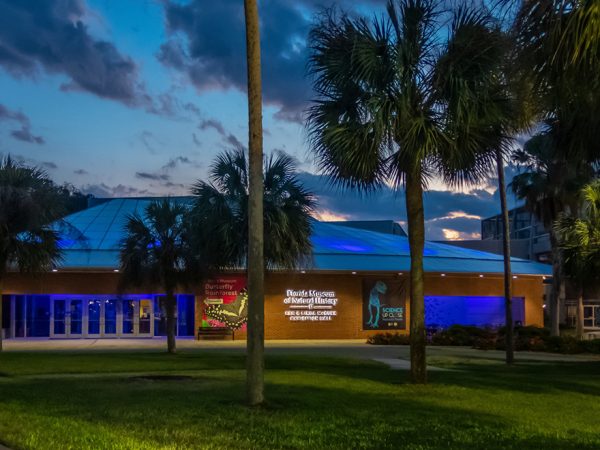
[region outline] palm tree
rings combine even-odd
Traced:
[[[539,118],[546,124],[546,129],[533,140],[532,146],[544,146],[545,168],[554,174],[546,182],[547,190],[542,193],[544,171],[541,177],[533,175],[522,178],[520,183],[527,181],[529,204],[533,204],[533,192],[538,191],[539,205],[548,204],[551,208],[548,214],[543,213],[545,224],[550,225],[578,195],[567,198],[566,193],[579,191],[571,185],[573,180],[585,183],[590,178],[571,178],[572,172],[587,172],[589,167],[600,160],[600,148],[597,144],[600,138],[600,35],[597,31],[600,26],[598,1],[592,0],[532,0],[520,2],[512,29],[516,37],[517,65],[524,78],[531,84]],[[561,284],[560,275],[561,262],[554,231],[550,233],[553,252],[553,287],[551,299],[551,334],[559,335],[559,301]]]
[[[559,335],[560,295],[562,288],[562,256],[553,224],[563,212],[570,211],[576,212],[582,187],[595,176],[595,165],[584,159],[566,159],[563,151],[557,144],[557,125],[552,121],[548,121],[545,130],[535,135],[525,143],[524,148],[513,153],[513,161],[526,170],[514,177],[510,185],[517,198],[525,201],[525,207],[534,214],[539,221],[548,229],[552,252],[553,272],[553,287],[550,302],[551,335]]]
[[[264,241],[263,218],[263,175],[262,171],[263,157],[262,101],[260,33],[258,6],[256,0],[244,0],[246,34],[248,87],[249,147],[248,244],[248,296],[249,300],[248,315],[247,360],[247,397],[250,406],[261,405],[264,401]]]
[[[586,285],[597,284],[600,279],[600,180],[596,180],[583,188],[581,194],[583,205],[581,212],[581,217],[561,213],[554,225],[554,231],[558,238],[559,247],[563,256],[565,273],[571,281],[575,284],[578,294],[576,335],[579,339],[583,338],[584,327],[583,318],[583,298]]]
[[[251,168],[243,148],[225,152],[217,157],[210,170],[209,182],[198,181],[192,191],[196,197],[195,204],[196,230],[209,237],[202,240],[207,255],[213,255],[210,266],[224,268],[241,267],[247,263],[249,288],[251,287],[252,247],[249,243],[252,231],[251,203],[249,199],[251,192]],[[277,153],[264,161],[264,213],[260,226],[269,238],[264,245],[264,255],[260,268],[294,268],[311,254],[311,213],[313,206],[313,197],[302,186],[295,175],[296,168],[293,159],[282,153]],[[253,405],[260,404],[264,399],[262,371],[263,345],[263,306],[258,313],[250,308],[252,301],[249,294],[248,346],[258,346],[248,356],[248,400]],[[252,327],[256,327],[251,338]],[[253,310],[255,315],[251,323]]]
[[[309,136],[321,170],[342,186],[370,190],[385,184],[405,188],[411,261],[411,299],[410,304],[411,374],[414,382],[426,383],[423,266],[424,233],[423,190],[432,177],[437,176],[454,185],[478,181],[493,168],[497,138],[496,124],[506,121],[499,101],[498,70],[504,59],[505,41],[502,33],[484,12],[462,8],[451,12],[450,37],[444,38],[446,21],[437,1],[429,0],[402,0],[388,3],[386,17],[371,21],[361,18],[355,19],[329,12],[312,30],[310,36],[311,55],[310,66],[318,98],[309,112]]]
[[[199,257],[196,249],[192,246],[191,223],[188,216],[189,208],[183,204],[170,199],[162,199],[150,203],[145,209],[143,216],[137,214],[129,215],[125,226],[126,236],[121,243],[120,258],[121,289],[133,285],[159,286],[165,291],[165,299],[163,306],[167,320],[167,340],[169,353],[176,353],[176,299],[175,290],[180,286],[185,285],[194,278],[198,278],[200,271]]]
[[[204,234],[205,255],[213,255],[211,266],[219,268],[242,267],[249,262],[248,233],[249,212],[248,207],[249,185],[249,168],[248,159],[243,149],[227,150],[218,156],[210,168],[209,181],[198,181],[191,191],[196,198],[194,204],[195,228]],[[291,157],[281,152],[277,152],[264,161],[264,216],[263,221],[265,233],[269,237],[264,246],[264,267],[268,269],[292,269],[304,264],[311,253],[311,214],[314,204],[313,196],[303,188],[296,176],[296,165]]]
[[[2,335],[1,331],[2,315],[2,285],[7,272],[15,269],[20,271],[33,273],[45,271],[58,263],[61,255],[58,234],[47,225],[61,217],[63,210],[58,189],[42,170],[35,167],[30,167],[17,163],[9,156],[0,160],[0,352],[2,348]]]

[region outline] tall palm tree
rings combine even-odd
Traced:
[[[310,36],[311,55],[310,66],[318,98],[309,112],[309,136],[321,170],[343,186],[369,190],[385,184],[405,187],[411,264],[411,299],[410,304],[411,374],[414,382],[426,383],[423,263],[424,235],[423,190],[432,177],[437,176],[454,185],[478,181],[494,167],[497,136],[493,125],[506,119],[499,105],[497,72],[504,59],[504,36],[484,12],[462,8],[452,11],[448,39],[445,27],[448,23],[437,1],[429,0],[402,0],[388,3],[386,17],[369,20],[328,13],[312,30]]]
[[[574,283],[578,293],[576,334],[579,339],[583,338],[584,327],[583,318],[583,300],[586,284],[590,286],[597,285],[600,280],[600,180],[596,180],[583,188],[581,193],[582,205],[580,217],[561,213],[554,225],[554,231],[558,238],[559,247],[563,255],[565,274]]]
[[[200,273],[200,260],[195,248],[191,245],[193,241],[189,216],[189,208],[183,204],[170,199],[162,199],[150,203],[145,209],[143,215],[133,214],[128,217],[125,227],[126,235],[121,244],[120,259],[121,289],[134,284],[136,286],[147,285],[163,288],[165,295],[163,306],[167,321],[167,341],[169,353],[176,353],[176,288],[185,285]]]
[[[525,79],[531,84],[539,118],[546,123],[547,129],[536,138],[533,145],[546,147],[546,155],[551,154],[551,162],[546,167],[554,172],[547,190],[540,198],[540,204],[552,202],[549,220],[544,220],[549,226],[569,205],[564,193],[572,191],[570,186],[573,163],[576,171],[587,171],[585,167],[600,161],[600,147],[596,144],[600,139],[600,32],[600,10],[597,0],[527,0],[519,3],[512,28],[516,39],[517,58],[516,63]],[[551,319],[551,333],[556,336],[559,332],[559,301],[561,285],[560,274],[561,263],[554,232],[551,231],[554,264],[552,293],[550,305]],[[544,172],[541,177],[531,176],[529,181],[532,186],[544,178]]]
[[[2,335],[1,331],[2,315],[2,285],[7,272],[11,270],[34,273],[48,270],[59,262],[61,257],[58,234],[47,226],[52,222],[60,218],[64,210],[60,198],[59,190],[43,171],[35,167],[29,167],[16,162],[8,155],[0,161],[0,352],[2,348]]]
[[[191,190],[195,197],[194,208],[195,228],[207,236],[204,240],[205,255],[213,255],[210,265],[220,268],[242,267],[249,262],[248,234],[249,212],[248,204],[249,188],[249,168],[248,159],[243,149],[227,150],[218,156],[210,168],[209,181],[198,181]],[[277,152],[264,160],[264,214],[263,221],[265,233],[269,237],[264,246],[264,267],[268,269],[295,268],[304,263],[311,253],[311,214],[314,204],[313,196],[303,188],[296,176],[296,166],[292,158],[281,152]]]
[[[210,170],[209,181],[198,181],[191,192],[196,196],[195,207],[196,228],[209,238],[202,240],[207,255],[212,255],[210,266],[223,268],[240,267],[247,263],[249,288],[251,279],[252,249],[250,235],[253,231],[251,211],[251,168],[243,148],[225,152],[217,157]],[[301,186],[295,175],[295,163],[290,157],[282,153],[277,153],[264,161],[264,193],[264,214],[261,218],[261,227],[269,238],[264,245],[264,255],[260,268],[294,268],[311,254],[311,213],[313,206],[313,196]],[[249,298],[248,346],[256,346],[248,355],[248,401],[252,406],[264,402],[263,377],[263,306],[250,308],[253,300]],[[254,302],[263,301],[262,297],[254,298]]]
[[[248,226],[248,296],[249,300],[248,315],[247,360],[247,397],[250,406],[259,405],[264,402],[264,241],[263,218],[263,175],[262,171],[263,157],[261,56],[260,43],[260,27],[257,0],[244,0],[246,31],[246,49],[248,82],[249,182],[248,209],[249,213]]]

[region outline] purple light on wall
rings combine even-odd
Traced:
[[[454,324],[463,325],[470,325],[482,327],[488,326],[497,327],[505,325],[505,310],[503,297],[463,296],[426,296],[425,301],[425,318],[426,326],[446,328]],[[513,322],[525,323],[524,298],[513,298]]]

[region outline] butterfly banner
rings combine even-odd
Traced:
[[[246,288],[247,281],[245,276],[228,276],[207,280],[204,285],[203,296],[203,326],[220,327],[226,327],[232,329],[240,329],[244,327],[247,321],[247,314],[248,298]]]

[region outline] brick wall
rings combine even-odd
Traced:
[[[375,332],[362,330],[362,276],[346,274],[336,275],[291,273],[267,275],[266,282],[265,313],[265,339],[364,339]],[[34,277],[16,274],[8,274],[4,284],[4,294],[116,294],[118,285],[119,273],[76,273],[58,272]],[[331,321],[321,322],[292,322],[285,314],[287,307],[283,302],[287,289],[335,290],[339,302],[336,308],[337,314]],[[436,275],[427,275],[425,285],[425,295],[503,296],[502,276],[487,276],[480,278],[476,275],[450,275],[443,277]],[[514,296],[525,298],[525,311],[526,325],[543,326],[543,280],[539,277],[523,277],[513,280]],[[201,309],[201,297],[196,295],[196,327],[200,325]],[[128,289],[127,293],[138,293],[159,292],[158,288],[147,288]],[[409,301],[406,302],[407,328],[408,332],[410,314]],[[236,331],[236,338],[245,339],[245,333]],[[192,289],[187,289],[186,293],[200,293]]]

